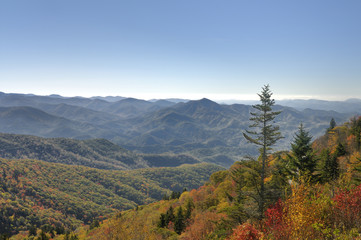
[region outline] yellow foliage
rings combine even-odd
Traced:
[[[216,212],[223,212],[227,210],[231,206],[229,202],[224,200],[225,201],[220,202],[217,206],[216,210],[218,211]]]
[[[300,184],[300,185],[292,187],[292,193],[290,197],[285,201],[285,206],[284,211],[286,211],[285,217],[285,221],[288,226],[290,226],[291,232],[291,239],[317,239],[319,233],[315,231],[313,226],[316,224],[325,224],[325,220],[328,216],[331,202],[329,198],[318,191],[312,192],[311,187],[304,184]],[[312,188],[316,188],[313,185]]]
[[[187,191],[186,191],[182,193],[179,199],[179,201],[182,205],[187,202],[191,199],[190,193]]]
[[[360,159],[361,155],[360,157],[360,152],[353,152],[350,157],[350,163],[353,164],[358,164],[361,162],[357,159]]]
[[[272,175],[270,175],[270,176],[265,178],[264,181],[266,183],[271,181],[272,179]]]
[[[230,194],[233,190],[233,185],[231,181],[232,180],[225,180],[224,182],[220,183],[216,189],[215,188],[214,194],[218,200],[226,199],[227,198],[227,194]]]

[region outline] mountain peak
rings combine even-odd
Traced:
[[[195,104],[199,106],[210,108],[216,108],[214,107],[218,108],[220,105],[217,103],[211,100],[206,98],[201,98],[203,99],[187,102],[190,104]]]
[[[204,99],[197,100],[193,100],[186,103],[180,103],[178,106],[179,109],[184,113],[189,114],[193,114],[197,112],[212,111],[216,110],[217,111],[221,111],[222,109],[221,105],[206,98],[202,98]]]

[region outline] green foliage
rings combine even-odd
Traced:
[[[326,132],[327,133],[332,130],[336,127],[336,122],[334,118],[331,118],[330,123],[330,125]]]
[[[89,229],[91,230],[100,226],[99,220],[97,219],[96,219],[90,224]]]
[[[174,230],[177,234],[181,234],[185,227],[185,218],[184,216],[182,207],[180,206],[177,211],[177,213],[175,217],[174,224]]]
[[[361,117],[358,118],[354,117],[355,118],[352,118],[350,123],[351,127],[351,131],[356,138],[356,140],[357,148],[360,149],[361,145]]]
[[[178,155],[174,154],[137,154],[123,148],[107,140],[102,139],[79,140],[63,138],[43,138],[34,136],[24,135],[8,134],[0,133],[0,147],[1,145],[0,157],[10,159],[35,159],[50,162],[61,163],[73,165],[81,165],[100,169],[119,170],[135,169],[139,168],[156,167],[176,167],[185,164],[197,164],[201,162],[192,156],[182,154]]]
[[[332,155],[328,149],[325,149],[321,154],[321,178],[323,182],[328,182],[336,180],[339,176],[340,172],[339,165],[337,159],[337,153],[333,154]]]
[[[292,153],[288,155],[290,163],[289,169],[292,175],[297,179],[301,177],[309,179],[312,181],[314,177],[314,173],[316,169],[316,161],[311,144],[312,136],[309,135],[309,132],[305,131],[302,124],[301,124],[298,131],[295,136],[294,140],[291,144]]]
[[[275,104],[275,100],[270,97],[272,97],[272,93],[269,88],[269,85],[265,85],[262,89],[261,94],[258,94],[260,98],[261,104],[254,105],[253,107],[257,112],[251,112],[252,118],[251,116],[250,120],[253,124],[249,127],[256,129],[252,131],[247,131],[247,134],[243,133],[244,137],[250,142],[256,145],[260,146],[261,160],[260,182],[259,183],[260,187],[258,192],[259,196],[259,215],[261,219],[264,213],[266,193],[265,185],[265,181],[267,168],[267,156],[268,152],[275,143],[282,138],[281,134],[278,126],[273,125],[274,119],[282,112],[278,111],[278,112],[272,110],[272,106]]]
[[[77,235],[76,234],[72,232],[73,233],[66,233],[64,236],[63,240],[78,240],[79,239]]]
[[[187,204],[186,205],[186,211],[184,216],[185,220],[187,220],[191,218],[192,211],[194,208],[194,204],[192,200],[188,200]]]

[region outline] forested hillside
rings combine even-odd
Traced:
[[[78,140],[66,138],[44,138],[26,135],[8,134],[0,133],[0,157],[8,159],[35,159],[50,162],[61,163],[73,165],[81,165],[100,169],[121,170],[141,168],[152,167],[175,167],[184,164],[193,164],[200,163],[200,161],[188,155],[166,154],[159,155],[155,154],[137,154],[121,147],[107,140],[103,139]]]
[[[140,207],[136,210],[125,211],[116,217],[103,221],[100,227],[88,231],[82,230],[77,235],[82,239],[190,239],[194,240],[209,239],[349,239],[359,239],[361,235],[361,131],[361,118],[355,118],[348,122],[339,126],[330,125],[325,135],[311,142],[312,135],[301,125],[291,144],[291,152],[278,152],[269,156],[267,161],[268,165],[265,182],[267,191],[266,206],[263,218],[258,214],[259,207],[257,203],[260,174],[259,160],[246,160],[234,164],[229,170],[225,170],[212,174],[208,183],[196,190],[185,192],[177,199],[165,200]]]
[[[166,195],[171,195],[171,191],[180,192],[185,188],[191,189],[196,188],[203,184],[213,172],[222,169],[216,165],[206,164],[185,165],[175,168],[151,168],[128,171],[121,171],[99,170],[92,168],[51,163],[35,160],[12,160],[0,159],[0,235],[11,235],[23,230],[29,230],[33,228],[40,228],[49,232],[54,231],[60,234],[78,227],[82,224],[90,224],[95,219],[100,220],[118,211],[132,208],[161,199]]]

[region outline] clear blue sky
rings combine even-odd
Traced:
[[[153,98],[180,97],[197,99],[203,97],[214,99],[253,99],[264,84],[270,84],[275,98],[298,98],[345,99],[351,97],[361,97],[361,1],[305,0],[300,1],[238,0],[215,1],[211,0],[97,0],[0,0],[0,92],[32,93],[45,95],[54,93],[69,96],[115,95],[148,99]]]

